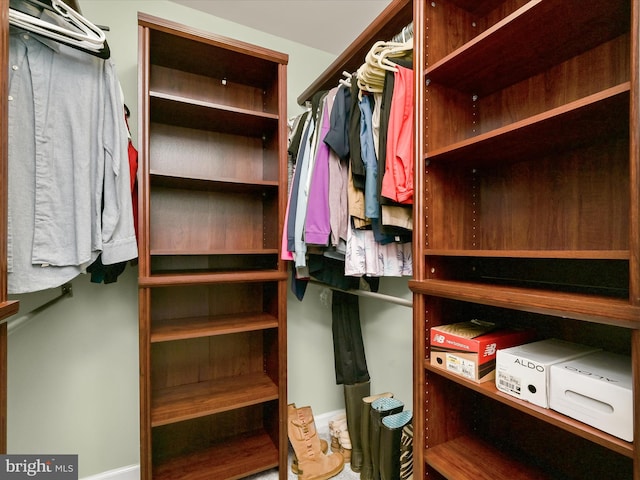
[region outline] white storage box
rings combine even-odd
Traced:
[[[633,441],[633,414],[632,363],[630,357],[601,351],[568,361],[552,365],[550,371],[550,408],[629,442]]]
[[[549,339],[500,350],[498,350],[496,360],[496,387],[501,391],[544,408],[549,408],[548,392],[549,388],[549,369],[551,365],[585,355],[599,350],[599,349],[556,339]]]

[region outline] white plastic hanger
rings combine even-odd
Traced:
[[[373,93],[382,93],[384,86],[384,82],[386,71],[396,71],[396,67],[392,63],[385,59],[386,63],[383,63],[378,56],[378,53],[392,46],[396,46],[396,44],[383,41],[377,41],[370,49],[365,57],[365,61],[357,71],[357,82],[358,86],[361,90]]]
[[[108,48],[103,31],[91,22],[60,0],[51,0],[51,7],[35,0],[25,0],[29,3],[41,9],[46,8],[62,19],[73,28],[66,28],[25,13],[13,8],[9,8],[9,20],[11,24],[29,31],[82,50],[104,58],[108,58]]]
[[[391,45],[376,52],[372,55],[377,61],[377,65],[381,68],[395,72],[398,70],[396,63],[388,59],[392,58],[401,58],[405,57],[413,51],[413,41],[409,40],[403,44],[395,45]]]
[[[351,87],[351,82],[353,75],[347,71],[343,71],[342,74],[344,78],[339,79],[339,84],[349,88]]]

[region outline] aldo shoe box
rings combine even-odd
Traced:
[[[549,370],[551,365],[576,358],[600,350],[595,348],[556,339],[548,339],[497,351],[496,361],[496,386],[498,390],[544,408],[549,408]]]
[[[529,342],[534,338],[534,332],[527,330],[501,329],[494,323],[475,320],[433,327],[430,332],[430,365],[466,378],[477,383],[489,381],[495,379],[495,363],[496,353],[498,349]]]
[[[633,441],[633,411],[632,366],[631,357],[601,351],[565,362],[552,365],[550,372],[550,408],[589,425],[629,442]]]

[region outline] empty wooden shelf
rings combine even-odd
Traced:
[[[286,55],[139,13],[140,155],[141,159],[139,300],[140,322],[141,479],[237,479],[279,466],[281,479],[287,478],[286,379],[286,267],[279,254],[286,199]]]

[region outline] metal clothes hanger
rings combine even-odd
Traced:
[[[10,0],[9,18],[10,24],[70,46],[104,59],[109,58],[110,52],[105,36],[102,30],[77,12],[68,6],[61,0],[52,0],[46,3],[36,0]],[[60,18],[67,27],[58,25],[40,18],[28,12],[33,12],[34,6],[42,17],[44,11],[51,12],[55,17]]]

